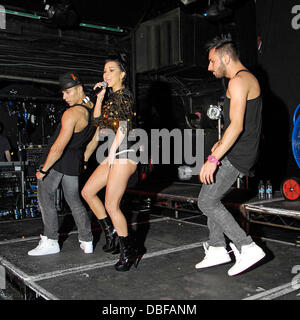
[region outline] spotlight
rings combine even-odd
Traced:
[[[187,180],[191,179],[192,175],[192,168],[188,166],[185,165],[183,166],[178,167],[178,178],[181,180]]]
[[[228,8],[227,6],[229,3],[230,5],[232,1],[224,0],[212,0],[213,2],[209,7],[204,15],[205,17],[217,19],[221,19],[226,17],[232,14],[232,9]]]
[[[49,22],[52,23],[56,24],[60,29],[65,29],[74,27],[78,25],[79,23],[79,17],[77,13],[72,8],[70,0],[62,0],[61,2],[57,4],[52,4],[54,5],[47,3],[45,6],[45,11],[47,12],[48,16]]]
[[[222,110],[220,106],[219,105],[215,106],[217,105],[210,105],[208,109],[207,110],[207,116],[211,119],[213,120],[217,120],[221,118],[222,114]]]
[[[207,115],[210,119],[214,120],[218,120],[218,138],[220,141],[222,133],[221,130],[221,122],[222,112],[222,108],[224,104],[224,102],[218,102],[218,105],[210,105],[208,109],[207,110]]]
[[[188,5],[192,3],[198,1],[196,0],[180,0],[184,5]]]

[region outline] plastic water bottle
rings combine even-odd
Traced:
[[[16,220],[20,220],[20,213],[18,208],[17,208],[15,209],[14,210],[14,216]]]
[[[31,217],[31,213],[30,210],[29,205],[26,205],[25,212],[26,219],[27,217]]]
[[[259,181],[258,190],[258,197],[260,200],[265,199],[265,186],[263,181],[261,180]]]
[[[21,208],[20,210],[19,208],[20,218],[21,219],[27,218],[26,217],[25,209]]]
[[[34,206],[32,206],[31,208],[30,206],[31,217],[36,217],[36,210]]]
[[[272,185],[269,179],[266,184],[266,199],[271,199],[273,198],[273,194]]]

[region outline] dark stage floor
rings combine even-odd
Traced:
[[[183,213],[175,220],[173,210],[160,208],[153,208],[145,211],[130,210],[125,214],[140,243],[144,245],[146,251],[137,268],[124,273],[116,272],[113,266],[119,256],[103,253],[102,248],[104,240],[99,228],[92,218],[95,247],[94,254],[83,254],[80,250],[72,216],[68,213],[59,217],[61,225],[62,249],[59,254],[39,257],[30,257],[26,253],[37,245],[42,228],[41,218],[26,219],[18,221],[0,221],[0,261],[6,272],[6,286],[0,290],[0,299],[13,300],[32,299],[69,300],[186,300],[300,300],[300,285],[295,281],[300,268],[300,249],[297,245],[299,232],[294,230],[286,230],[276,227],[255,225],[251,226],[251,236],[266,250],[267,256],[260,264],[239,276],[229,277],[226,273],[233,263],[196,271],[194,266],[204,257],[202,243],[207,240],[208,232],[203,214]]]

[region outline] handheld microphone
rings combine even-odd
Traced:
[[[96,98],[97,95],[102,89],[107,87],[107,83],[104,81],[99,84],[101,85],[97,87],[88,95],[90,96],[86,96],[83,100],[84,103],[86,103],[90,101],[92,99]]]

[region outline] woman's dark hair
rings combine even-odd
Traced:
[[[128,73],[125,59],[123,58],[119,55],[112,55],[114,56],[110,56],[105,60],[105,64],[112,61],[116,63],[118,63],[117,64],[122,72],[125,72],[125,75],[123,79],[122,80],[122,84],[126,86],[127,85],[129,84],[127,83],[128,77]]]

